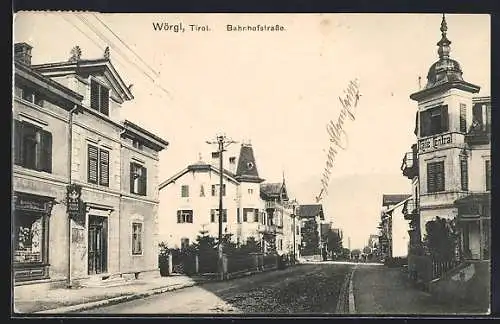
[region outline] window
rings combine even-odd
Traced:
[[[147,169],[143,166],[134,162],[130,162],[130,192],[139,195],[146,196],[147,192]]]
[[[300,235],[300,228],[298,225],[296,228],[296,235]]]
[[[183,249],[183,250],[188,248],[190,243],[188,238],[182,238],[181,241],[181,249]]]
[[[201,185],[200,190],[200,197],[205,197],[205,192],[204,187],[205,186]]]
[[[24,88],[16,88],[16,90],[19,89],[17,94],[24,100],[28,101],[36,105],[43,107],[44,105],[44,100],[42,96],[38,93],[32,89],[27,87],[22,87]]]
[[[132,142],[134,148],[139,149],[137,150],[142,150],[143,148],[143,144],[138,140],[134,139]]]
[[[135,255],[141,255],[142,253],[142,234],[143,224],[141,223],[132,223],[132,254]]]
[[[177,223],[193,223],[193,211],[191,210],[178,210],[177,213]]]
[[[51,173],[52,171],[52,137],[51,133],[35,125],[22,121],[14,120],[14,155],[15,153],[14,163],[29,169]]]
[[[44,233],[45,229],[44,222],[44,218],[42,214],[30,212],[23,212],[17,211],[14,220],[14,263],[41,263],[43,260],[43,252],[45,237]]]
[[[109,89],[102,85],[98,82],[94,80],[91,80],[91,90],[90,95],[91,99],[90,106],[93,109],[98,111],[107,116],[109,115]]]
[[[230,165],[231,164],[235,164],[236,158],[237,157],[230,157],[229,160]]]
[[[248,222],[250,217],[253,217],[250,215],[249,217],[249,214],[255,214],[255,209],[251,208],[243,208],[243,222]]]
[[[460,103],[460,132],[464,133],[467,131],[466,126],[466,105],[462,103]]]
[[[444,161],[439,162],[427,163],[427,189],[429,193],[444,191],[445,189],[445,180],[444,165]]]
[[[211,209],[211,222],[214,223],[218,222],[219,213],[219,209]],[[222,221],[223,223],[227,223],[227,209],[223,209],[222,217]]]
[[[253,193],[253,189],[249,188],[248,190],[248,194],[252,195]]]
[[[421,128],[420,134],[422,137],[434,135],[446,132],[448,131],[448,119],[449,121],[448,113],[448,109],[447,105],[445,105],[432,108],[421,112],[420,124]]]
[[[104,186],[109,186],[109,151],[90,144],[88,146],[88,183],[98,184]]]
[[[259,222],[259,211],[258,209],[254,209],[254,222]]]
[[[237,223],[241,223],[241,219],[240,208],[237,208]]]
[[[486,191],[490,191],[491,189],[491,162],[490,160],[486,160],[485,162],[485,166],[486,186]]]
[[[212,185],[211,190],[212,196],[218,196],[219,194],[218,190],[217,189],[221,186],[217,184],[218,185]],[[225,196],[226,196],[226,184],[223,184],[222,189],[222,195]]]
[[[468,189],[468,165],[467,156],[465,155],[461,155],[460,157],[460,161],[461,181],[461,190],[467,191]]]
[[[181,188],[181,197],[189,197],[189,186],[187,185],[182,185]]]

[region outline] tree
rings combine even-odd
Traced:
[[[456,236],[450,222],[443,218],[437,217],[435,219],[427,222],[425,226],[427,232],[424,238],[424,244],[429,254],[436,260],[448,261],[454,259],[455,255],[456,240]]]
[[[333,252],[337,254],[341,254],[342,252],[343,247],[342,236],[338,231],[332,231],[331,228],[328,232],[327,238],[327,242],[328,250]]]
[[[302,231],[302,238],[301,255],[314,255],[319,253],[319,237],[317,228],[317,224],[315,219],[311,219],[305,221]]]
[[[366,254],[370,254],[372,252],[370,247],[366,246],[363,248],[363,253]]]

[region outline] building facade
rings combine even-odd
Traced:
[[[417,233],[414,242],[421,241],[427,236],[426,225],[437,218],[445,219],[454,232],[458,235],[456,259],[489,259],[490,255],[491,163],[491,97],[477,97],[480,87],[464,80],[462,76],[463,72],[459,63],[450,58],[450,42],[446,37],[447,26],[444,16],[441,26],[442,39],[437,43],[439,59],[429,69],[426,86],[410,96],[418,104],[415,132],[417,141],[411,154],[413,162],[407,164],[403,163],[403,173],[411,179],[414,191],[411,206],[408,210],[409,217],[419,226],[414,226]]]
[[[42,283],[57,284],[65,281],[69,284],[80,282],[90,278],[119,274],[132,273],[138,276],[159,274],[157,261],[158,153],[168,146],[168,142],[129,121],[120,121],[121,104],[134,98],[111,63],[108,49],[102,58],[90,60],[82,59],[80,47],[73,48],[69,61],[35,65],[31,64],[31,45],[19,42],[15,47],[15,57],[13,111],[13,202],[12,207],[13,229],[13,271],[16,284]],[[75,188],[71,193],[79,196],[78,212],[70,219],[68,213],[70,196],[67,188]]]
[[[410,197],[410,195],[404,194],[384,194],[382,198],[381,220],[379,224],[380,235],[379,236],[379,253],[382,258],[390,258],[400,256],[408,246],[402,247],[402,243],[407,245],[408,240],[406,240],[407,230],[407,224],[404,220],[403,211],[406,202]]]
[[[260,178],[251,144],[242,144],[238,156],[228,156],[223,163],[229,167],[223,169],[223,185],[222,189],[223,209],[222,217],[223,225],[223,234],[231,234],[231,240],[237,244],[244,244],[251,237],[260,242],[263,252],[291,253],[294,245],[289,242],[293,236],[291,229],[292,206],[289,201],[285,183],[263,183],[264,179]],[[187,167],[160,184],[160,238],[170,248],[181,248],[192,244],[202,232],[213,237],[218,237],[219,225],[218,221],[220,176],[218,155],[214,154],[213,159],[210,163],[199,161]]]
[[[300,218],[301,228],[301,256],[310,256],[321,259],[323,253],[324,243],[322,239],[322,234],[321,229],[325,219],[323,208],[322,204],[307,204],[299,206],[299,212],[298,214]]]

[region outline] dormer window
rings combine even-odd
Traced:
[[[95,110],[98,111],[107,116],[109,116],[109,89],[101,84],[95,80],[91,80],[91,91],[90,96],[91,98],[90,107]]]

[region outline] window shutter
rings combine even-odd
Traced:
[[[428,164],[427,165],[427,191],[430,193],[435,192],[435,167],[434,169],[435,164],[431,163],[430,163]]]
[[[214,223],[215,221],[215,210],[213,209],[211,209],[211,223]]]
[[[465,191],[469,190],[468,189],[468,163],[467,158],[466,156],[462,156],[460,157],[461,175],[461,189]]]
[[[139,184],[140,188],[139,187],[140,193],[140,194],[146,196],[147,192],[147,169],[144,167],[140,167],[142,168],[141,177]]]
[[[13,152],[14,150],[14,163],[18,165],[22,165],[23,161],[22,155],[23,149],[22,147],[23,143],[23,124],[22,122],[18,120],[14,120],[14,144],[13,142],[14,147]]]
[[[100,112],[106,115],[107,117],[109,114],[109,89],[106,88],[102,86],[100,86]]]
[[[100,150],[100,158],[99,156],[100,164],[100,169],[99,167],[100,175],[100,185],[107,186],[109,186],[109,152],[106,150]]]
[[[178,210],[177,213],[177,223],[181,223],[182,218],[181,214],[181,210]]]
[[[40,132],[40,143],[39,147],[40,165],[40,170],[51,173],[52,171],[52,134],[47,131],[42,129],[38,132]]]
[[[437,190],[435,191],[444,191],[445,187],[445,181],[444,166],[444,162],[438,162],[440,163],[436,163],[436,188]]]
[[[254,209],[254,222],[259,222],[259,211],[258,209]]]
[[[98,174],[98,149],[96,146],[90,145],[88,147],[88,182],[92,183],[97,184]]]
[[[461,103],[460,106],[460,132],[465,133],[467,129],[466,128],[466,123],[467,125],[466,118],[466,105]]]
[[[241,223],[241,219],[240,208],[237,208],[237,223]]]
[[[442,107],[441,105],[441,131],[443,132],[447,132],[449,129],[449,120],[448,111],[448,107],[447,105],[443,105]]]
[[[223,222],[227,223],[227,209],[223,209]]]
[[[248,221],[248,217],[247,212],[248,214],[248,209],[244,208],[243,211],[243,222],[247,222]]]
[[[430,115],[429,111],[422,111],[420,114],[420,136],[423,137],[428,136],[430,133],[430,124],[431,120],[430,119]]]
[[[417,110],[415,117],[415,124],[414,133],[417,137],[418,135],[418,130],[419,114]]]
[[[91,108],[95,110],[99,110],[99,89],[100,85],[95,81],[93,80],[91,81],[90,104]]]
[[[214,196],[215,196],[215,185],[212,185],[211,188],[211,195]]]
[[[134,190],[134,186],[135,168],[135,164],[131,162],[130,165],[130,191],[131,193],[135,193]]]

